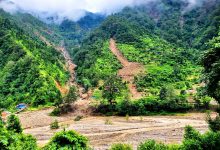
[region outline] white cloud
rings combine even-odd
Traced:
[[[7,11],[12,13],[18,11],[22,11],[30,13],[37,15],[41,18],[44,19],[48,17],[56,16],[57,20],[57,21],[61,21],[65,18],[67,18],[75,21],[78,20],[85,15],[85,12],[88,11],[96,13],[100,13],[108,15],[119,11],[126,6],[134,6],[150,2],[151,1],[157,1],[155,0],[0,0],[0,8],[2,8]],[[188,0],[190,3],[190,7],[196,4],[198,0]]]

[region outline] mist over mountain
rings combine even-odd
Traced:
[[[1,1],[0,2],[0,8],[2,8],[6,11],[12,13],[18,12],[23,12],[32,14],[45,21],[52,20],[57,23],[61,23],[63,20],[68,19],[73,21],[77,21],[81,18],[85,16],[87,12],[97,13],[100,14],[104,15],[108,15],[119,12],[120,11],[125,7],[133,7],[141,5],[148,5],[149,3],[156,2],[161,2],[164,0],[125,0],[121,1],[115,0],[80,0],[82,1],[74,0],[46,0],[48,1],[40,0],[3,0]],[[205,0],[183,0],[181,1],[186,2],[185,10],[184,8],[183,12],[188,11],[194,7],[199,5]]]

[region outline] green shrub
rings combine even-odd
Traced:
[[[123,144],[119,143],[120,144],[113,144],[110,149],[111,150],[132,150],[133,149],[131,145],[127,144]]]
[[[67,114],[67,113],[72,111],[73,110],[71,106],[72,105],[65,103],[67,104],[63,104],[58,107],[54,108],[54,110],[49,114],[52,116],[59,116],[63,114]]]
[[[181,149],[186,150],[203,150],[201,146],[201,142],[197,140],[192,139],[188,139],[184,141],[182,147],[181,145]]]
[[[199,131],[195,130],[194,128],[190,126],[186,126],[185,129],[184,139],[186,140],[190,139],[199,140],[201,139],[201,135],[200,135]]]
[[[61,108],[57,107],[55,108],[54,108],[52,112],[49,114],[52,116],[60,116],[61,114]]]
[[[16,133],[13,131],[7,130],[7,129],[3,127],[4,128],[0,128],[0,149],[3,150],[37,150],[37,146],[36,139],[34,138],[30,135],[25,135],[21,133]]]
[[[59,129],[59,124],[57,120],[56,120],[50,124],[50,129]]]
[[[11,143],[8,147],[9,150],[35,150],[39,149],[37,147],[37,143],[35,138],[30,135],[27,135],[21,134],[19,135],[14,135],[15,141]]]
[[[220,131],[220,117],[218,114],[213,120],[211,117],[210,113],[207,114],[207,119],[206,119],[209,125],[210,130],[214,131],[215,132],[216,132]]]
[[[204,134],[203,135],[198,132],[200,131],[197,131],[193,128],[189,126],[187,126],[186,128],[185,126],[185,131],[183,143],[181,146],[181,150],[190,150],[194,149],[203,150],[219,150],[220,148],[220,132],[208,132]]]
[[[17,133],[22,133],[22,129],[23,130],[21,126],[21,124],[18,117],[15,115],[13,114],[9,116],[7,122],[7,127],[6,125],[7,129],[8,130],[13,131]]]
[[[168,150],[168,147],[166,145],[162,143],[158,143],[154,140],[148,140],[142,143],[138,146],[138,150]]]
[[[54,137],[52,137],[51,141],[42,149],[44,150],[61,150],[65,149],[66,150],[88,150],[88,142],[87,138],[81,135],[74,131],[62,131],[58,133],[56,133]]]
[[[76,116],[74,119],[74,121],[79,121],[84,118],[83,117],[83,116]]]

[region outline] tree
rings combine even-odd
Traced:
[[[102,94],[103,98],[107,99],[110,105],[113,105],[115,103],[115,99],[122,94],[122,90],[124,85],[122,82],[121,78],[117,76],[114,75],[114,76],[109,77],[105,82],[103,88],[104,88]]]
[[[159,96],[161,100],[169,100],[173,98],[174,98],[175,94],[174,92],[174,88],[171,86],[166,86],[168,87],[163,86],[160,91],[160,92]]]
[[[56,107],[51,113],[52,116],[58,116],[62,114],[67,113],[73,110],[72,109],[72,108],[70,104],[76,101],[77,99],[77,94],[76,90],[77,91],[75,86],[71,86],[73,87],[70,87],[68,94],[62,99],[58,99],[55,101],[55,105]]]
[[[73,87],[70,87],[69,92],[67,95],[64,99],[64,104],[69,104],[75,102],[77,99],[76,87],[75,86],[71,86]]]
[[[205,53],[204,54],[201,62],[204,68],[204,78],[206,85],[206,89],[209,96],[215,98],[220,104],[220,87],[219,83],[220,79],[220,42],[220,36],[219,36],[215,38],[209,43],[209,44],[211,48]]]
[[[207,115],[206,121],[208,122],[210,130],[214,131],[212,132],[216,132],[220,131],[220,116],[219,115],[217,116],[213,119],[212,120],[211,116],[209,112]]]
[[[6,129],[7,127],[7,130],[13,131],[17,133],[22,133],[22,129],[21,124],[17,116],[13,114],[11,115],[10,115],[8,119],[6,125],[7,123]]]
[[[211,97],[213,97],[219,104],[220,102],[220,83],[219,85],[220,79],[220,38],[220,33],[219,36],[210,41],[210,43],[209,44],[211,48],[203,55],[202,61],[201,61],[204,68],[204,79],[206,83],[206,88],[207,94]],[[220,118],[219,114],[217,115],[215,119],[212,119],[208,113],[207,121],[209,124],[210,129],[214,131],[219,131],[220,129]]]

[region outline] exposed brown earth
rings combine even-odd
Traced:
[[[138,92],[135,84],[134,83],[134,77],[140,73],[144,71],[144,66],[142,64],[135,62],[129,62],[117,48],[116,43],[114,39],[110,39],[110,49],[115,56],[117,57],[118,61],[122,64],[123,68],[118,71],[118,75],[125,81],[128,82],[128,87],[130,91],[132,100],[133,99],[140,99],[142,97],[142,93]]]

